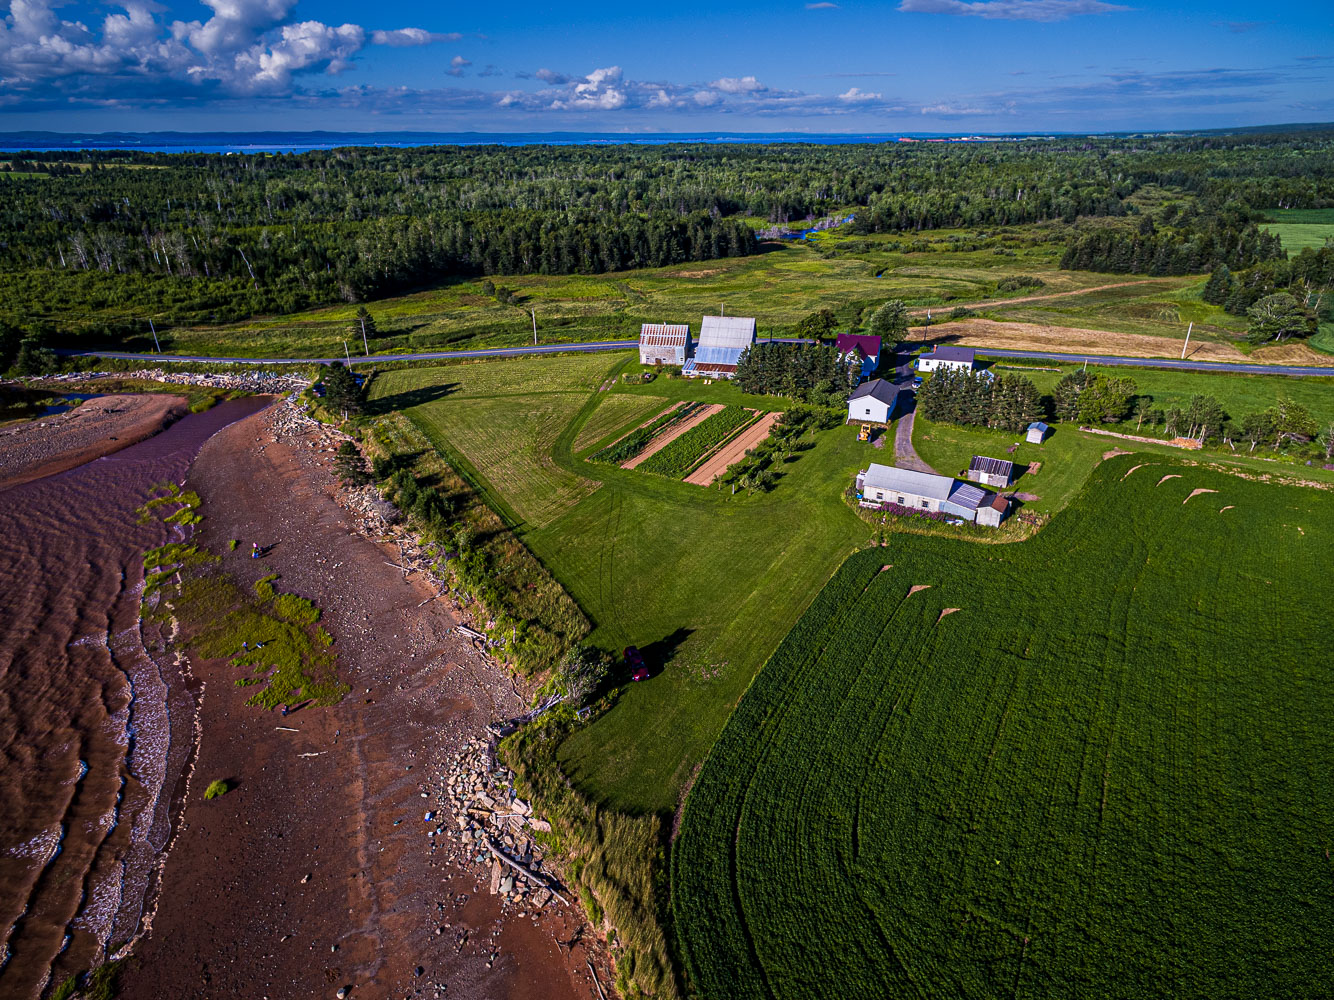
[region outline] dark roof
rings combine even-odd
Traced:
[[[880,402],[891,405],[895,402],[899,391],[899,387],[882,379],[874,379],[857,387],[849,397],[849,401],[867,397],[873,398]]]
[[[923,356],[934,360],[955,361],[973,363],[975,359],[975,349],[953,346],[938,346],[930,353]]]
[[[1010,502],[1008,498],[1000,494],[995,494],[990,503],[991,507],[1003,513],[1007,512]]]
[[[869,335],[839,334],[836,339],[836,349],[839,354],[846,355],[854,349],[860,349],[864,356],[870,358],[879,356],[881,349],[881,337]]]
[[[957,484],[949,494],[948,501],[959,506],[974,510],[985,503],[988,496],[988,492],[970,484]]]
[[[1003,475],[1008,477],[1012,474],[1013,466],[1012,461],[979,456],[973,456],[970,463],[969,472],[977,471],[989,475]]]

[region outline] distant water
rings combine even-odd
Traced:
[[[658,145],[678,143],[719,144],[737,143],[746,144],[805,143],[823,145],[896,142],[905,140],[988,141],[1012,141],[1022,138],[1047,138],[1043,135],[1025,134],[987,136],[929,133],[867,133],[849,134],[817,133],[611,133],[552,132],[548,133],[406,132],[359,133],[355,132],[230,132],[61,133],[35,131],[0,133],[0,151],[128,150],[175,153],[194,152],[240,154],[292,153],[352,146],[404,148],[437,145],[615,145],[619,144]]]

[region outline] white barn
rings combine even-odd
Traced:
[[[679,365],[684,366],[690,356],[691,348],[691,336],[689,326],[684,324],[646,324],[642,324],[639,342],[640,363],[647,365]]]
[[[975,351],[970,348],[950,346],[939,346],[929,353],[919,356],[916,363],[917,369],[922,372],[931,372],[950,369],[971,372],[975,365]]]
[[[756,319],[751,317],[704,316],[702,322],[698,342],[694,357],[683,366],[683,375],[691,376],[730,378],[734,376],[740,355],[754,343],[756,338]]]
[[[859,386],[853,391],[848,400],[848,421],[864,423],[881,423],[886,424],[890,421],[895,410],[900,390],[899,387],[882,379],[875,379]]]

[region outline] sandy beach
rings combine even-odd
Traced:
[[[303,709],[285,717],[243,704],[252,691],[235,686],[236,670],[221,661],[194,662],[193,672],[202,685],[202,733],[192,780],[177,789],[185,805],[151,934],[140,944],[122,976],[121,997],[331,998],[342,987],[353,997],[567,998],[597,996],[585,960],[597,963],[604,986],[611,977],[581,914],[552,904],[537,915],[505,916],[483,880],[446,862],[444,845],[434,849],[422,815],[442,807],[431,788],[463,743],[523,704],[509,679],[453,630],[456,619],[428,585],[392,566],[398,550],[357,535],[352,516],[338,504],[328,455],[301,438],[273,437],[268,410],[227,427],[205,445],[187,481],[203,497],[201,543],[225,555],[227,568],[246,583],[276,571],[281,589],[308,597],[321,608],[351,694],[333,709]],[[215,777],[233,781],[234,791],[207,802],[203,790]],[[274,546],[266,559],[249,559],[250,542]],[[233,554],[226,547],[232,537],[242,541]]]

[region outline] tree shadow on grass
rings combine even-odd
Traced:
[[[650,679],[660,674],[671,661],[684,643],[693,633],[693,629],[679,627],[671,633],[639,649],[650,674]]]
[[[459,389],[459,383],[441,383],[380,397],[365,404],[365,412],[372,416],[378,416],[436,401],[445,398]]]

